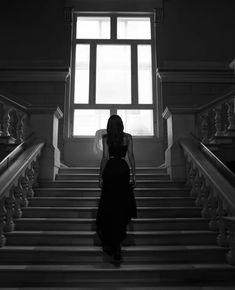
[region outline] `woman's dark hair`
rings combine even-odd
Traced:
[[[107,125],[107,142],[109,146],[118,146],[122,144],[123,142],[124,131],[123,133],[124,128],[122,120],[119,115],[111,115],[109,119]]]

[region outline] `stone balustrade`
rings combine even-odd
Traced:
[[[235,192],[234,187],[217,169],[205,156],[199,148],[195,141],[188,139],[182,139],[180,143],[182,147],[186,163],[186,175],[187,185],[190,190],[190,194],[195,200],[196,205],[201,208],[201,217],[209,219],[209,229],[218,233],[217,238],[217,244],[228,249],[227,256],[227,262],[230,264],[235,265]]]
[[[230,137],[235,137],[235,92],[232,92],[198,109],[197,118],[198,132],[198,136],[204,144],[214,144],[227,143],[231,142]]]
[[[1,94],[0,95],[0,143],[14,143],[18,144],[23,142],[27,137],[28,131],[28,127],[29,115],[27,111],[27,107],[16,102]]]
[[[33,197],[34,193],[34,187],[37,187],[37,182],[39,175],[39,158],[42,154],[42,149],[44,145],[44,142],[36,142],[28,147],[17,159],[17,162],[12,163],[9,167],[0,177],[0,247],[4,246],[6,241],[5,232],[10,232],[14,230],[15,225],[14,221],[22,216],[22,208],[29,206],[28,205],[28,198]]]
[[[60,166],[60,151],[58,148],[58,133],[59,119],[63,117],[63,114],[58,107],[46,106],[34,106],[29,104],[23,105],[0,93],[0,148],[2,145],[2,152],[6,146],[3,144],[19,144],[26,140],[31,134],[34,134],[35,138],[39,138],[44,140],[46,144],[44,148],[40,164],[40,179],[54,180]],[[0,159],[4,158],[7,154],[0,154]]]
[[[166,167],[171,179],[175,181],[180,180],[185,181],[190,190],[190,194],[195,200],[196,205],[201,208],[201,216],[209,219],[209,228],[218,233],[217,238],[218,245],[228,249],[227,256],[227,260],[229,264],[235,265],[235,178],[232,172],[228,170],[226,166],[219,164],[219,159],[211,152],[211,156],[206,157],[205,153],[202,149],[203,144],[207,145],[220,144],[233,144],[233,137],[235,137],[235,91],[216,100],[203,107],[199,108],[167,107],[162,115],[167,121],[167,127],[168,147],[165,153]],[[191,136],[196,136],[196,140]],[[213,155],[214,160],[211,159]]]
[[[58,132],[59,120],[63,115],[58,107],[42,106],[33,106],[31,105],[23,106],[7,97],[0,94],[0,139],[2,143],[7,144],[13,143],[14,144],[20,143],[11,153],[4,157],[0,164],[0,247],[4,246],[6,241],[5,233],[13,231],[15,226],[14,220],[22,216],[22,208],[27,207],[29,198],[34,196],[34,188],[38,186],[38,179],[54,180],[60,166],[60,152],[57,146],[58,140]]]

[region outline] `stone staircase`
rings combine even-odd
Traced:
[[[225,260],[226,250],[216,245],[216,233],[208,230],[208,220],[200,217],[200,208],[196,207],[193,199],[189,195],[189,191],[182,182],[171,182],[163,168],[137,168],[137,186],[135,190],[138,217],[128,226],[128,236],[123,246],[123,262],[120,267],[116,267],[108,262],[102,252],[99,240],[95,232],[95,220],[100,191],[98,187],[98,168],[61,168],[55,182],[41,182],[39,188],[35,189],[35,196],[29,199],[29,206],[23,209],[23,217],[16,221],[15,231],[6,234],[7,240],[6,246],[0,249],[0,289],[23,289],[28,287],[55,289],[203,289],[195,286],[205,289],[235,289],[235,268],[227,264]]]

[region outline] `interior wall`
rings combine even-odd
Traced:
[[[164,14],[163,21],[157,24],[157,31],[156,35],[157,43],[158,70],[161,77],[163,102],[165,106],[169,105],[186,106],[200,106],[234,89],[234,84],[235,78],[232,71],[229,67],[230,62],[234,59],[235,43],[233,40],[233,27],[235,27],[235,20],[233,11],[235,10],[235,2],[228,0],[195,0],[191,1],[185,0],[164,0]]]
[[[230,0],[164,0],[164,16],[163,23],[159,24],[157,35],[159,67],[172,61],[187,62],[193,62],[197,61],[202,62],[224,62],[228,64],[234,57],[234,50],[235,44],[233,40],[233,28],[235,24],[234,12],[235,8],[235,2]]]

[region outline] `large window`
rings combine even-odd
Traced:
[[[154,67],[155,62],[154,55],[154,43],[152,37],[153,26],[151,14],[136,15],[108,14],[103,15],[81,14],[77,13],[75,16],[72,51],[73,51],[72,79],[70,108],[71,128],[70,136],[94,136],[97,129],[105,129],[110,114],[118,114],[122,117],[126,131],[136,136],[154,136],[155,129],[154,126],[156,118],[155,81],[153,77]]]

